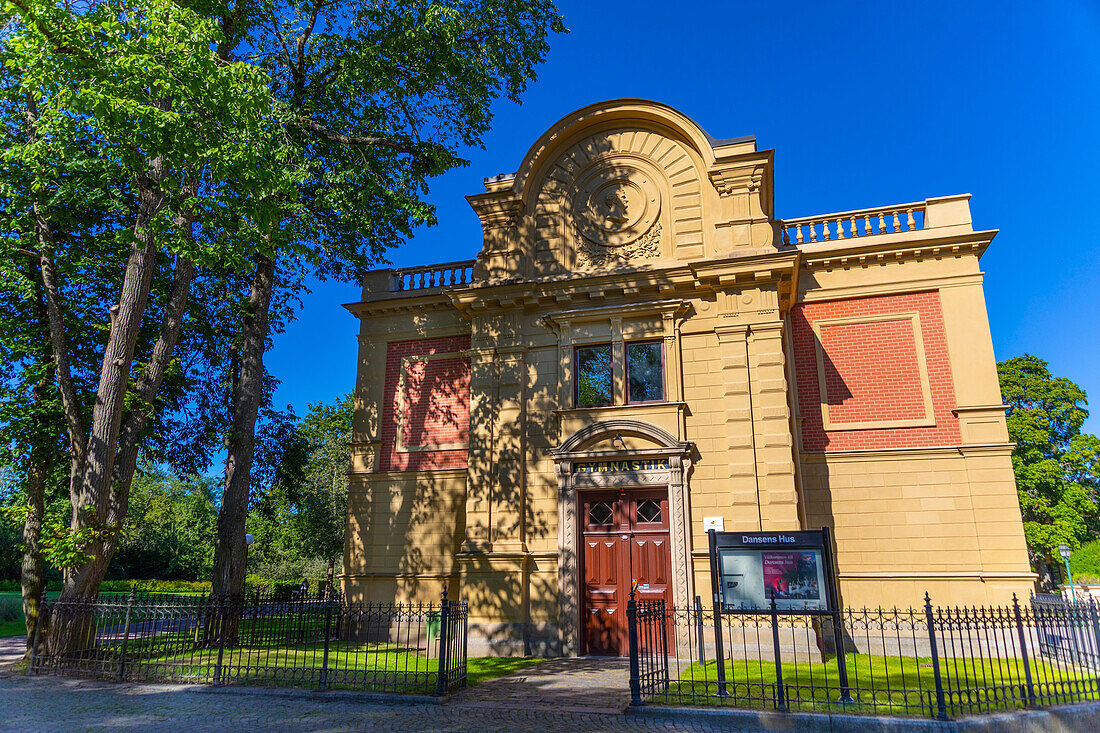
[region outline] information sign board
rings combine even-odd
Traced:
[[[712,564],[718,580],[715,601],[724,612],[768,610],[774,598],[777,610],[794,611],[827,612],[835,607],[832,560],[826,530],[784,532],[710,532]]]

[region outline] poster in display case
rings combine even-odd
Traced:
[[[767,610],[774,598],[777,609],[788,611],[826,611],[833,608],[833,569],[825,530],[790,532],[711,532],[712,562],[717,572],[717,600],[725,612]]]

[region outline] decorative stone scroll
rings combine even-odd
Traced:
[[[581,238],[576,253],[578,266],[588,268],[595,268],[628,263],[634,260],[656,258],[660,256],[661,228],[660,222],[656,222],[644,236],[630,244],[618,247],[603,247],[593,243],[586,238]]]

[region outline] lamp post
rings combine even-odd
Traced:
[[[247,533],[245,536],[246,549],[245,568],[245,573],[246,577],[245,580],[247,583],[247,571],[249,551],[250,547],[254,542],[254,535]]]
[[[1070,588],[1071,594],[1071,601],[1076,604],[1075,592],[1073,584],[1072,574],[1070,570],[1069,561],[1071,554],[1071,549],[1066,543],[1062,542],[1058,548],[1058,553],[1063,559]]]

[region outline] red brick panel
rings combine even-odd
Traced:
[[[808,451],[827,451],[956,445],[961,440],[957,420],[952,413],[955,401],[938,291],[800,304],[792,312],[792,330],[799,409],[802,419],[803,448]],[[913,322],[906,314],[917,313],[932,401],[932,426],[823,430],[817,354],[817,338],[813,326],[816,321],[897,315],[897,319],[821,326],[826,394],[832,424],[877,422],[916,421],[926,417]]]
[[[469,335],[393,342],[388,343],[381,436],[380,470],[389,471],[466,468],[468,453],[470,366],[469,358],[464,356],[439,356],[468,350],[470,343]]]
[[[926,414],[913,325],[913,321],[907,317],[900,320],[823,325],[818,328],[825,358],[822,365],[826,383],[830,420],[833,424],[913,420],[925,418]]]

